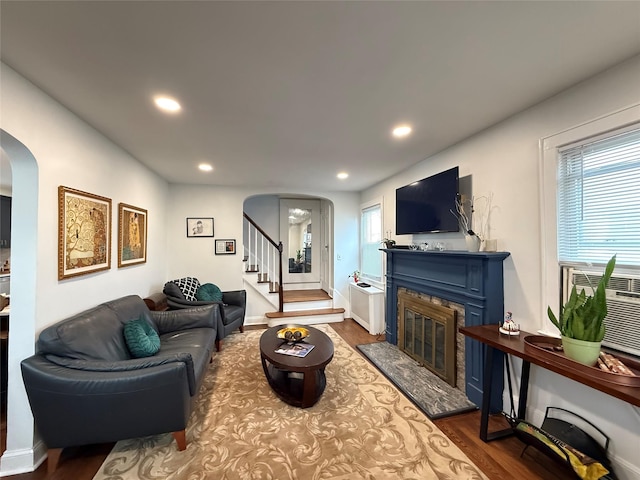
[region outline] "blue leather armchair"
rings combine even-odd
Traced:
[[[216,304],[218,305],[219,310],[217,332],[216,347],[217,351],[221,351],[223,339],[233,331],[237,329],[242,333],[244,330],[244,323],[246,311],[246,290],[239,290],[222,292],[222,301],[200,301],[194,298],[194,293],[200,285],[199,281],[195,278],[191,277],[174,280],[167,282],[164,286],[163,293],[166,295],[169,308],[173,310]]]

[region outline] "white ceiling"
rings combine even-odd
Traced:
[[[445,2],[356,2],[70,1],[1,1],[1,60],[172,183],[293,187],[300,193],[310,188],[359,191],[443,149],[640,52],[640,2],[591,1]],[[180,114],[168,116],[157,111],[150,100],[156,93],[169,93],[185,107]],[[389,130],[400,121],[414,125],[414,134],[401,142],[392,138]],[[206,175],[195,168],[202,160],[213,164],[216,170]],[[350,173],[349,180],[339,181],[334,175],[343,170]]]

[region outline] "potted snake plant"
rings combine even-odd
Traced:
[[[596,363],[600,352],[601,343],[605,334],[605,326],[604,319],[607,313],[606,287],[615,267],[616,257],[615,254],[607,264],[603,275],[594,290],[592,295],[587,295],[583,288],[579,294],[574,284],[568,300],[561,309],[557,318],[549,306],[547,312],[550,320],[559,330],[562,337],[562,343],[564,352],[567,357],[584,364],[592,366]]]

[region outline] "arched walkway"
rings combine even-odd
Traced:
[[[328,292],[333,290],[333,264],[332,260],[333,252],[333,212],[334,206],[332,201],[328,198],[303,194],[283,193],[261,193],[246,197],[243,204],[243,212],[249,210],[250,215],[261,222],[261,228],[265,229],[273,238],[282,240],[286,246],[285,236],[281,230],[281,224],[286,225],[286,221],[281,218],[280,202],[284,200],[294,202],[298,200],[304,201],[313,200],[317,201],[320,206],[318,224],[314,226],[314,235],[313,240],[320,249],[316,257],[320,260],[317,264],[321,288]],[[248,238],[243,238],[243,244],[248,245]],[[289,268],[286,262],[284,268]],[[289,255],[285,254],[285,260]]]
[[[35,347],[38,243],[38,168],[36,159],[26,146],[7,132],[0,129],[0,145],[11,161],[12,171],[12,217],[11,282],[11,312],[9,325],[7,420],[7,448],[0,460],[0,477],[29,471],[45,459],[46,449],[41,442],[36,442],[33,419],[24,388],[20,370],[20,360],[34,353]]]

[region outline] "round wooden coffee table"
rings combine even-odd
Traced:
[[[326,382],[324,368],[333,359],[334,349],[331,339],[323,332],[315,328],[304,326],[309,330],[310,334],[304,342],[315,346],[304,358],[275,352],[285,341],[277,337],[277,332],[285,326],[278,326],[267,329],[262,335],[260,341],[260,350],[262,365],[267,379],[272,389],[282,400],[291,405],[303,408],[311,407],[319,400],[325,388]]]

